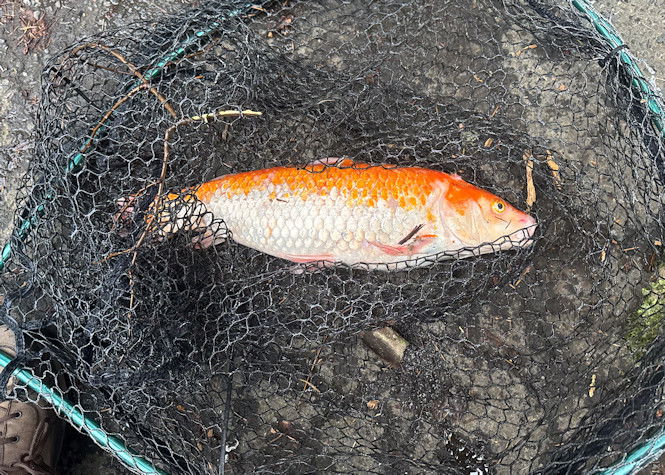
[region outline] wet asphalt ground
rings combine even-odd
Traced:
[[[0,0],[0,242],[4,243],[10,231],[15,205],[14,197],[18,180],[33,153],[35,121],[40,95],[42,68],[53,55],[68,45],[102,30],[121,26],[135,21],[149,19],[199,4],[198,0],[57,0]],[[616,26],[628,46],[638,58],[644,60],[643,71],[661,91],[665,88],[665,0],[607,0],[595,3],[595,7]],[[90,473],[106,474],[125,473],[111,459],[83,436],[71,430],[66,441],[61,463],[63,473],[85,474]],[[644,473],[665,473],[665,465],[660,469],[657,463]]]

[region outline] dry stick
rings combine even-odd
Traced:
[[[320,393],[319,389],[311,383],[311,379],[313,378],[314,370],[316,366],[319,361],[319,357],[322,350],[327,340],[327,336],[324,336],[321,346],[316,350],[315,356],[311,365],[307,379],[303,380],[304,379],[299,379],[300,382],[303,382],[304,386],[299,398],[300,399],[309,386],[316,390],[316,391]]]
[[[177,115],[175,111],[164,96],[156,90],[156,88],[150,84],[136,67],[131,63],[120,53],[105,45],[94,43],[87,43],[76,48],[72,51],[72,55],[75,55],[83,49],[88,48],[97,48],[106,51],[127,66],[132,72],[143,84],[160,102],[169,113],[176,119]]]
[[[104,70],[118,74],[130,76],[131,76],[135,75],[130,71],[123,71],[107,66],[102,65],[97,63],[88,62],[88,65],[98,69]]]
[[[203,50],[194,52],[184,56],[177,61],[173,60],[165,63],[163,67],[164,69],[169,67],[184,59],[189,59],[203,54],[211,48],[207,45]],[[128,75],[135,75],[135,73],[131,71],[123,71],[96,63],[88,62],[89,65],[96,68],[112,72],[117,74]],[[217,43],[213,43],[212,46],[213,46]]]
[[[131,90],[124,96],[120,99],[107,111],[99,122],[92,128],[90,133],[90,137],[86,143],[79,152],[83,154],[90,148],[96,135],[100,129],[104,124],[110,117],[122,104],[128,100],[135,94],[140,90],[145,88],[144,84],[137,86]]]
[[[105,114],[96,126],[90,131],[90,137],[81,150],[81,153],[84,153],[90,148],[96,135],[104,124],[119,107],[135,94],[142,89],[148,89],[160,102],[165,109],[176,119],[177,115],[164,96],[159,93],[145,78],[132,63],[131,63],[120,53],[107,46],[95,43],[91,43],[80,46],[71,52],[75,55],[84,48],[99,48],[109,53],[128,67],[134,75],[138,77],[142,84],[132,89],[112,106]],[[165,179],[168,160],[168,138],[177,125],[168,129],[165,135],[164,156],[163,164],[159,182],[159,188],[157,196],[161,196],[163,185]],[[130,287],[130,296],[128,318],[131,318],[131,310],[135,301],[135,293],[133,276],[130,269],[135,265],[138,252],[134,251],[128,274]],[[142,234],[137,242],[133,247],[135,249],[141,245],[145,238],[152,222],[153,216],[151,215]],[[113,256],[113,252],[100,261],[102,262]],[[124,206],[121,213],[130,205],[129,200]],[[93,66],[105,69],[111,69],[95,64]]]
[[[536,191],[533,179],[533,167],[534,169],[533,157],[530,150],[524,153],[523,158],[525,162],[526,166],[526,182],[527,196],[526,201],[527,207],[527,211],[530,211],[537,198]]]

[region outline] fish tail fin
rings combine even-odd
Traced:
[[[205,229],[212,221],[212,216],[204,205],[191,191],[187,190],[180,194],[169,193],[161,197],[155,197],[149,202],[150,198],[141,193],[118,199],[116,203],[118,210],[114,216],[114,221],[120,228],[120,235],[128,235],[132,224],[138,225],[142,222],[147,232],[158,239],[163,240],[181,231],[195,231]],[[147,202],[142,202],[144,197]]]

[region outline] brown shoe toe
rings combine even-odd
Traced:
[[[51,475],[56,473],[56,466],[61,444],[63,429],[62,422],[52,410],[43,408],[36,404],[13,400],[0,401],[0,474],[15,475]],[[0,325],[0,349],[12,355],[16,353],[13,333],[6,327]],[[8,391],[10,391],[14,380],[10,380]]]

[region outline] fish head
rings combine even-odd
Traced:
[[[527,247],[534,242],[532,238],[537,224],[535,219],[528,214],[521,211],[500,197],[466,182],[457,176],[453,176],[442,201],[441,216],[443,227],[450,233],[452,241],[459,241],[459,248],[479,248],[481,253],[494,252],[499,249],[509,249],[513,247]]]

